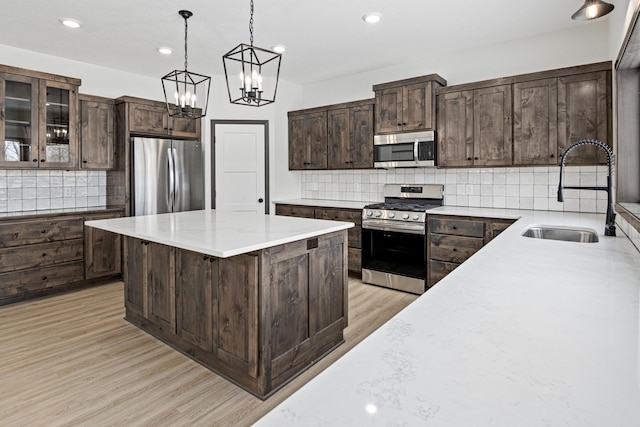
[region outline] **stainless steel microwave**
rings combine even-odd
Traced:
[[[436,166],[436,144],[434,131],[423,131],[417,132],[386,135],[374,135],[374,168],[380,168],[411,167],[432,167]]]

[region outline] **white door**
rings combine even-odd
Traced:
[[[217,210],[254,212],[264,214],[266,205],[265,194],[265,127],[261,124],[215,124],[215,205]]]

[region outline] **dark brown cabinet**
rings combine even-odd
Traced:
[[[0,65],[0,137],[4,142],[4,149],[0,155],[0,166],[8,168],[78,169],[78,88],[81,80],[46,73]]]
[[[361,275],[361,246],[362,224],[362,211],[358,209],[338,208],[328,207],[276,204],[276,215],[299,217],[352,222],[356,225],[352,228],[348,229],[348,271],[353,274]]]
[[[119,234],[113,233],[107,231],[85,226],[84,231],[85,275],[85,279],[92,279],[120,274],[122,270],[121,266],[122,262],[121,257],[121,238]],[[121,212],[105,214],[93,215],[85,217],[85,221],[97,220],[121,217]]]
[[[317,169],[326,169],[328,164],[327,147],[327,112],[324,110],[321,111],[301,112],[289,112],[289,170]]]
[[[375,109],[376,113],[375,126],[375,134],[381,134],[435,129],[435,92],[437,88],[446,85],[446,81],[436,74],[431,75],[376,85],[372,86],[375,93]]]
[[[170,136],[199,139],[201,135],[201,119],[191,119],[187,118],[171,117],[165,103],[127,97],[120,99],[131,100],[129,114],[129,130],[131,133],[151,135]]]
[[[119,240],[115,235],[91,232],[88,227],[83,226],[85,220],[107,218],[121,215],[121,210],[100,214],[96,213],[57,215],[48,215],[22,219],[11,218],[0,221],[0,305],[88,285],[92,279],[104,277],[116,277],[120,271],[120,251]]]
[[[557,163],[558,157],[558,115],[557,78],[550,78],[513,84],[514,110],[513,137],[514,154],[513,165],[547,165]]]
[[[372,100],[355,102],[340,108],[332,108],[328,110],[328,169],[362,169],[373,168],[374,105]]]
[[[435,215],[428,215],[428,239],[427,243],[428,275],[427,283],[429,287],[434,285],[494,238],[514,222],[515,220]]]
[[[115,105],[114,100],[80,94],[80,159],[80,168],[90,170],[109,170],[114,168],[115,156]]]
[[[438,92],[438,166],[443,167],[557,165],[562,154],[569,145],[582,139],[597,139],[611,145],[611,62],[592,64],[441,88]],[[585,147],[571,153],[567,158],[567,165],[601,164],[605,162],[605,154],[595,147]]]
[[[592,139],[603,141],[611,146],[611,133],[609,124],[611,120],[611,71],[599,71],[562,77],[558,78],[558,150],[560,154],[570,145],[580,140],[587,139]],[[567,156],[567,164],[576,165],[606,163],[606,157],[603,151],[594,146],[584,146]]]

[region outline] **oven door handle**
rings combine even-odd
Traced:
[[[419,139],[416,139],[414,143],[414,159],[416,163],[418,163],[420,159],[419,158]]]
[[[394,232],[407,233],[412,234],[425,235],[425,223],[395,223],[390,226],[388,221],[371,219],[362,223],[362,228],[365,229]]]

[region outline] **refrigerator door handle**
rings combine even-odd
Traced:
[[[174,211],[175,185],[175,174],[174,159],[172,149],[168,147],[167,151],[168,165],[168,182],[167,201],[170,211]]]
[[[174,178],[173,179],[173,187],[172,210],[173,212],[180,211],[179,207],[181,206],[181,196],[182,188],[181,177],[182,173],[180,173],[179,168],[176,164],[177,159],[179,159],[177,149],[174,147],[172,147],[172,159],[173,169],[172,173]]]

